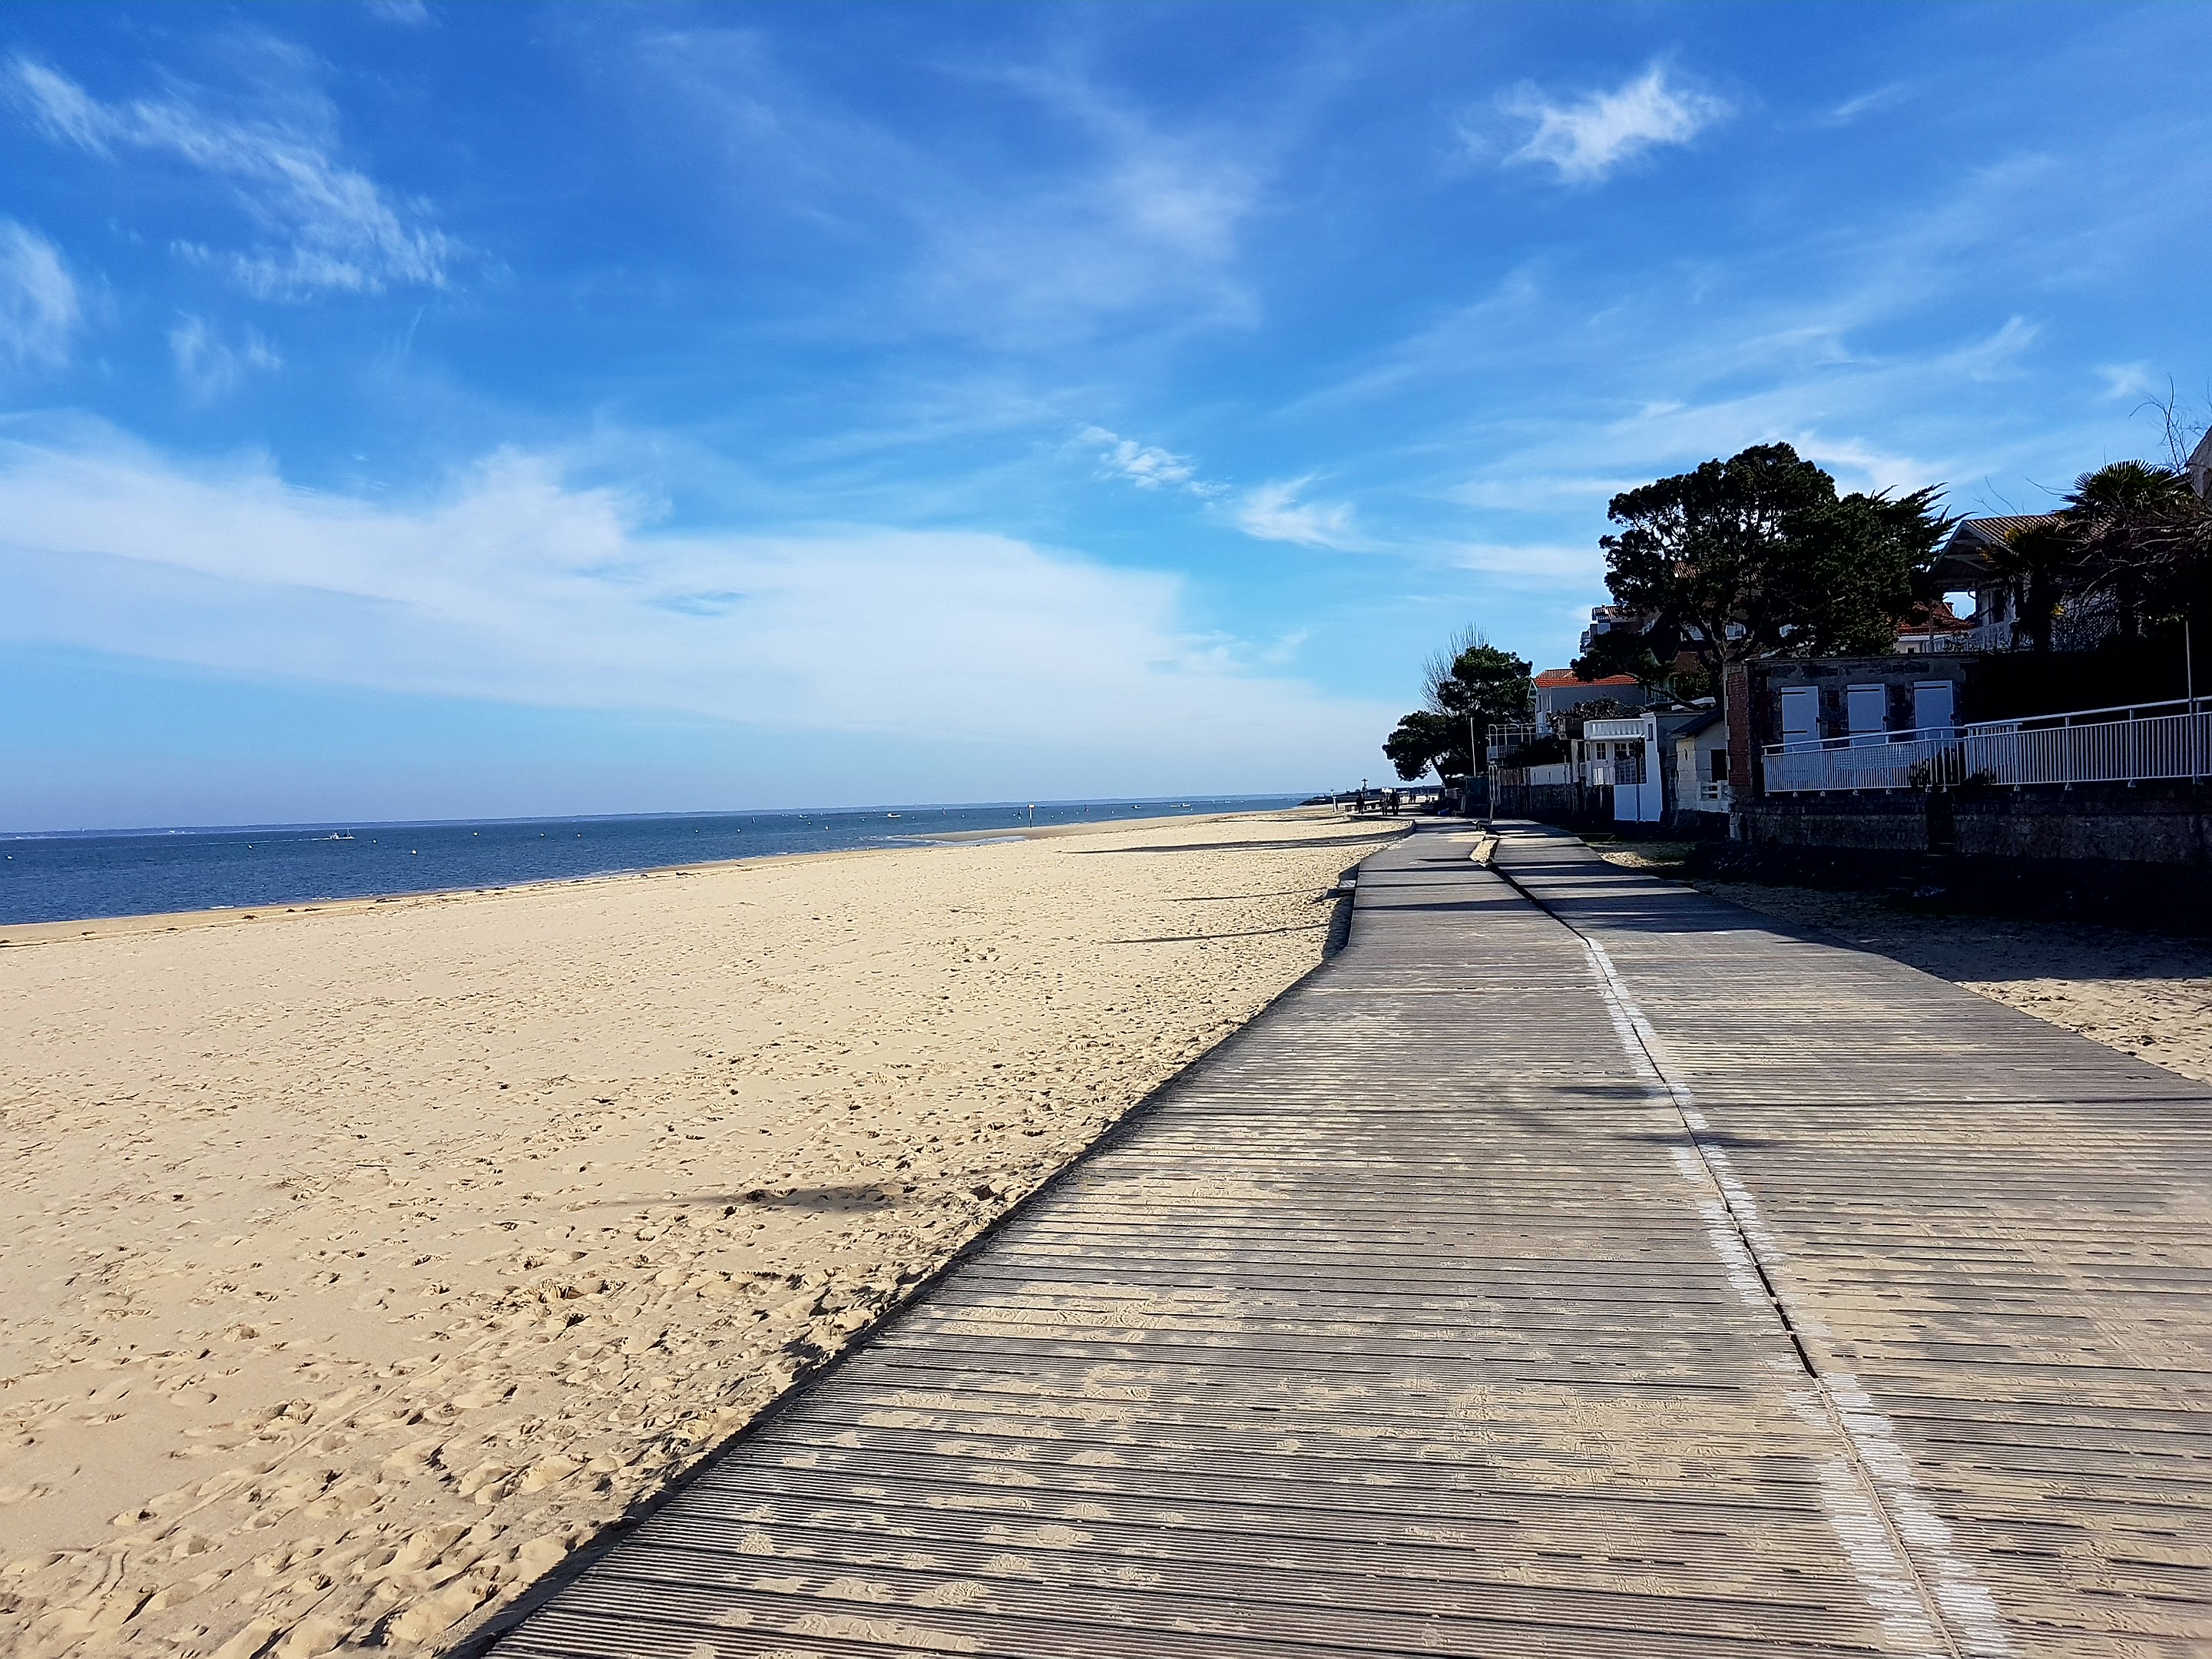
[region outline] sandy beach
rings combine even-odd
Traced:
[[[16,1654],[311,1655],[350,1649],[440,1652],[492,1628],[522,1591],[700,1460],[1142,1098],[1322,959],[1339,874],[1395,830],[1321,811],[1139,823],[1025,841],[811,858],[386,903],[8,932],[0,956],[0,1098],[5,1101],[6,1322],[0,1340],[0,1647]]]

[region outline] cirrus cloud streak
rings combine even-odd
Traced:
[[[76,285],[56,246],[45,237],[11,219],[0,217],[0,349],[19,367],[57,368],[68,362],[72,339],[82,319]]]
[[[57,69],[20,54],[10,61],[7,78],[14,100],[49,137],[105,157],[125,150],[164,155],[229,183],[246,215],[282,242],[223,254],[194,243],[179,244],[179,252],[225,269],[242,288],[261,298],[301,298],[325,289],[376,294],[392,283],[441,288],[453,247],[414,205],[393,203],[368,175],[333,158],[332,111],[320,98],[295,98],[282,114],[242,118],[216,114],[185,95],[106,104]]]

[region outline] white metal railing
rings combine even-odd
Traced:
[[[1897,649],[1904,654],[1936,654],[1972,653],[2010,649],[2014,629],[2010,622],[1998,621],[1959,630],[1909,629],[1899,634]]]
[[[1972,635],[1960,632],[1939,632],[1930,630],[1903,632],[1898,636],[1897,649],[1906,654],[1936,654],[1960,653],[1982,648],[1971,642]]]
[[[2014,628],[2010,620],[2000,620],[1978,625],[1958,637],[1963,641],[1959,649],[1972,652],[2008,650],[2012,647]]]
[[[1863,732],[1822,739],[1799,739],[1765,749],[1765,789],[1770,793],[1954,787],[1970,782],[2005,787],[2195,778],[2212,775],[2212,697],[1893,732]]]

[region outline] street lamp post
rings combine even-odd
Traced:
[[[1478,764],[1478,757],[1475,746],[1475,718],[1472,707],[1467,713],[1469,744],[1469,767],[1463,794],[1463,811],[1467,816],[1473,817],[1473,798],[1474,777]]]

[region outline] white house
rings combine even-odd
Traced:
[[[1660,773],[1656,717],[1647,713],[1637,716],[1586,721],[1578,747],[1585,780],[1593,786],[1612,787],[1615,822],[1657,823],[1663,814],[1664,793]]]
[[[1674,751],[1674,811],[1678,814],[1698,812],[1727,814],[1732,797],[1729,768],[1728,732],[1724,714],[1717,708],[1702,712],[1696,719],[1675,727],[1672,735]]]
[[[1688,813],[1727,814],[1730,799],[1727,724],[1719,708],[1706,707],[1663,713],[1647,712],[1619,719],[1587,720],[1574,751],[1573,774],[1589,787],[1610,788],[1615,822],[1654,823]]]

